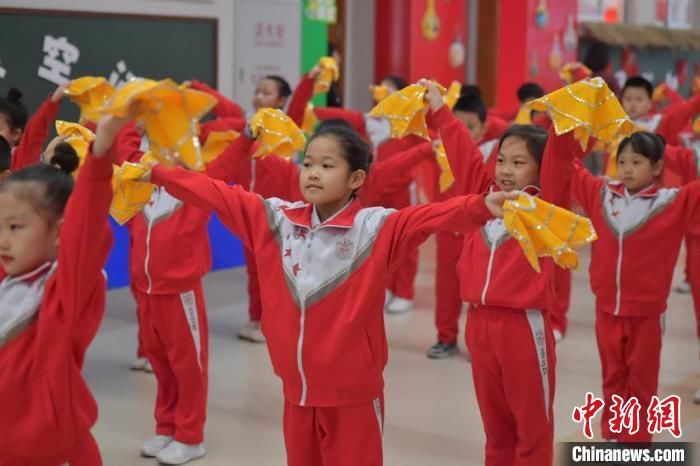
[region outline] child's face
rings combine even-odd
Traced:
[[[528,186],[539,186],[539,167],[537,162],[534,157],[530,154],[525,141],[518,137],[510,136],[504,140],[499,152],[495,170],[496,179],[496,183],[500,189],[507,192],[515,190],[521,190]]]
[[[35,269],[44,263],[55,260],[57,256],[60,221],[50,225],[30,204],[16,197],[10,192],[1,192],[0,197],[0,264],[9,276],[19,276],[27,273]]]
[[[252,103],[256,112],[262,108],[270,108],[281,109],[286,104],[286,98],[280,96],[278,85],[275,81],[268,79],[262,79],[257,84]]]
[[[630,194],[635,194],[653,184],[656,179],[660,176],[663,169],[663,161],[659,161],[654,163],[648,158],[640,154],[635,152],[631,145],[627,145],[618,156],[617,161],[618,177]]]
[[[630,87],[624,90],[622,97],[622,105],[627,114],[633,119],[643,117],[649,113],[652,107],[652,101],[645,89],[636,87]]]
[[[321,207],[336,204],[343,204],[348,201],[353,191],[359,188],[364,183],[365,173],[362,169],[351,173],[349,164],[342,154],[340,146],[332,136],[319,136],[308,145],[300,172],[300,187],[302,194],[307,202]]]
[[[480,120],[477,114],[473,112],[455,111],[455,116],[466,125],[469,130],[471,134],[472,139],[476,142],[480,141],[486,131],[487,123]]]
[[[9,143],[13,147],[18,144],[22,134],[22,130],[18,128],[12,129],[10,126],[6,116],[1,114],[0,115],[0,136],[4,137]]]

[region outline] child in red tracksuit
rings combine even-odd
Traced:
[[[507,234],[502,220],[489,221],[480,231],[465,234],[458,268],[461,299],[470,304],[466,330],[466,343],[471,356],[472,375],[486,435],[485,465],[547,466],[552,464],[553,438],[553,403],[555,387],[555,357],[553,331],[548,317],[554,301],[554,263],[548,258],[540,260],[542,272],[536,273],[520,252],[518,242]],[[554,204],[565,203],[570,192],[558,173],[564,168],[554,155],[566,151],[576,151],[576,143],[571,135],[556,137],[535,126],[514,125],[502,136],[494,174],[488,173],[482,158],[467,129],[449,110],[434,85],[427,83],[429,90],[426,95],[433,112],[433,120],[439,130],[460,193],[476,193],[523,190]]]
[[[205,300],[201,280],[211,269],[211,253],[207,227],[212,211],[184,203],[173,197],[164,187],[156,189],[148,205],[127,224],[131,234],[130,267],[132,290],[137,303],[145,354],[152,367],[158,383],[155,411],[156,435],[142,445],[141,454],[146,457],[155,457],[163,464],[182,464],[206,455],[203,444],[208,382],[208,331]],[[236,139],[228,149],[207,166],[207,173],[214,178],[230,183],[236,172],[236,162],[249,154],[253,141],[243,136]]]
[[[700,229],[695,228],[695,232],[691,229],[686,235],[685,239],[687,259],[686,274],[693,300],[696,320],[696,334],[700,340]],[[667,145],[665,149],[663,158],[664,162],[664,169],[669,169],[679,175],[684,185],[691,183],[700,177],[700,162],[698,158],[698,154],[695,150],[681,147]],[[700,404],[700,388],[695,392],[694,399],[695,403]]]
[[[110,251],[112,237],[107,218],[112,196],[111,180],[113,159],[109,151],[121,121],[109,118],[102,122],[75,185],[70,172],[78,167],[78,157],[54,157],[49,165],[38,164],[18,171],[0,182],[0,413],[0,466],[98,466],[102,464],[99,451],[90,431],[97,418],[97,406],[81,374],[83,358],[104,314],[106,282],[102,269]]]
[[[410,136],[400,139],[394,139],[390,137],[390,127],[387,119],[372,117],[365,113],[357,111],[330,107],[328,108],[317,108],[313,110],[319,120],[342,119],[348,121],[364,140],[370,142],[377,161],[383,161],[423,143],[422,139],[416,136]],[[416,250],[407,256],[404,264],[389,278],[386,297],[386,311],[395,314],[406,312],[412,309],[415,292],[414,283],[418,268],[418,251]],[[417,190],[412,179],[403,189],[387,192],[377,200],[377,206],[401,209],[417,203]],[[316,67],[312,72],[306,75],[299,84],[295,95],[304,106],[312,98]],[[381,85],[385,86],[391,94],[406,87],[405,81],[398,76],[389,76],[381,81]]]
[[[648,431],[647,416],[640,415],[639,433],[633,435],[613,432],[610,427],[612,395],[617,395],[626,400],[636,396],[644,411],[657,391],[664,317],[674,269],[684,234],[691,228],[697,229],[700,221],[700,182],[696,181],[678,189],[659,188],[656,182],[663,168],[664,141],[653,133],[639,132],[624,139],[619,146],[617,157],[619,181],[606,182],[589,174],[580,161],[575,160],[571,182],[574,198],[583,208],[595,226],[599,239],[593,243],[590,271],[591,286],[596,298],[596,335],[602,366],[604,400],[606,408],[601,419],[603,438],[625,442],[651,442],[652,436]]]
[[[204,209],[214,209],[225,224],[254,252],[257,262],[267,268],[260,274],[265,310],[262,325],[274,370],[282,380],[285,394],[284,430],[288,466],[378,466],[382,464],[383,394],[383,369],[387,361],[387,344],[383,321],[384,277],[399,265],[404,255],[433,232],[443,229],[467,231],[478,227],[500,210],[505,194],[498,192],[487,197],[471,196],[456,198],[445,203],[420,206],[397,212],[382,208],[362,208],[352,194],[364,183],[371,156],[366,145],[354,131],[333,127],[316,135],[308,144],[299,179],[300,188],[307,202],[290,203],[277,199],[266,200],[237,186],[229,186],[201,174],[158,166],[153,169],[150,179],[184,201]]]
[[[437,342],[427,351],[427,356],[432,359],[443,359],[459,352],[457,341],[458,333],[458,323],[463,304],[460,296],[457,266],[464,240],[463,235],[452,232],[441,232],[436,235],[437,265],[435,280],[435,323],[437,330]],[[487,131],[492,129],[487,122],[486,106],[478,95],[460,97],[453,108],[454,114],[469,130],[473,140],[476,141],[489,173],[494,170],[498,149],[498,139],[488,139]],[[443,200],[459,195],[459,191],[454,184],[446,193],[434,192],[430,200]],[[493,132],[500,138],[501,134]]]

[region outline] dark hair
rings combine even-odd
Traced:
[[[402,78],[398,76],[394,75],[389,75],[382,79],[382,81],[389,81],[397,90],[401,90],[407,86],[407,85],[406,81]]]
[[[22,98],[22,93],[16,88],[10,88],[6,97],[0,99],[0,114],[5,115],[6,118],[11,129],[20,129],[24,130],[28,120],[28,111],[25,105],[21,102]]]
[[[487,112],[486,107],[481,98],[475,96],[467,97],[462,95],[456,102],[453,108],[453,112],[464,112],[475,113],[479,119],[483,124],[486,120],[487,116]]]
[[[363,170],[368,173],[372,160],[372,156],[367,144],[354,129],[338,125],[336,126],[329,126],[316,132],[309,141],[309,144],[318,137],[329,137],[334,138],[341,148],[342,154],[350,166],[350,171]]]
[[[315,133],[321,132],[326,130],[330,128],[339,127],[354,131],[353,126],[346,120],[339,118],[334,119],[322,120],[316,129]]]
[[[78,165],[78,159],[73,150],[73,158],[66,152],[57,158],[53,157],[50,165],[44,164],[37,164],[23,169],[11,174],[0,183],[0,192],[7,192],[11,190],[16,197],[31,204],[48,221],[54,221],[61,217],[73,188],[74,182],[71,174]]]
[[[2,136],[0,136],[0,173],[10,170],[11,166],[11,147],[8,141]]]
[[[647,94],[649,98],[652,98],[653,92],[653,86],[651,82],[645,78],[641,76],[635,76],[627,79],[621,93],[622,96],[628,88],[640,88],[644,89]]]
[[[288,97],[292,94],[292,90],[289,84],[285,79],[280,76],[276,75],[266,75],[263,79],[271,80],[275,82],[277,86],[280,97],[284,98]]]
[[[74,148],[68,142],[63,142],[56,145],[54,149],[54,154],[48,164],[61,167],[61,170],[71,173],[77,169],[80,161]]]
[[[528,125],[513,125],[503,134],[499,142],[499,150],[507,138],[511,137],[515,137],[523,140],[526,144],[527,149],[529,153],[536,161],[539,167],[541,164],[545,147],[547,142],[548,134],[546,130],[538,126]]]
[[[595,74],[605,70],[609,62],[609,48],[607,44],[599,41],[593,41],[587,49],[583,64],[586,66]]]
[[[619,145],[617,155],[619,162],[619,157],[623,150],[629,145],[633,151],[649,159],[654,164],[663,159],[663,156],[665,148],[665,141],[661,136],[647,131],[641,131],[633,134],[624,138]]]
[[[475,97],[480,98],[482,97],[480,88],[476,85],[470,84],[462,84],[460,92],[460,97]]]
[[[545,95],[544,91],[541,86],[536,83],[532,82],[526,82],[521,85],[517,90],[517,97],[521,104],[526,102],[530,100],[536,99]]]

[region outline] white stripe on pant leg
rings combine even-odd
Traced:
[[[377,398],[373,400],[373,404],[378,423],[380,435],[383,436],[383,422],[381,408],[381,402],[379,398]]]
[[[548,365],[544,318],[541,310],[532,310],[528,309],[526,312],[528,321],[530,326],[535,344],[540,370],[544,395],[545,411],[547,420],[550,420],[549,406],[550,390],[548,375],[549,370]]]
[[[196,299],[194,291],[189,291],[179,295],[183,306],[183,310],[192,336],[195,347],[197,357],[197,361],[201,372],[202,370],[201,355],[201,347],[200,328],[198,319]]]

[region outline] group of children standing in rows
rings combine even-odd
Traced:
[[[673,146],[677,134],[700,109],[698,95],[661,116],[650,116],[652,88],[643,78],[631,78],[620,96],[627,114],[646,129],[623,139],[615,155],[618,180],[593,176],[580,162],[587,154],[570,133],[558,137],[545,115],[529,114],[530,124],[512,124],[489,114],[477,90],[467,85],[451,110],[434,83],[425,82],[430,136],[444,145],[455,182],[445,192],[438,189],[435,144],[416,137],[391,139],[388,122],[357,111],[317,108],[315,114],[321,121],[298,164],[275,156],[252,158],[258,144],[240,107],[201,82],[191,81],[191,87],[217,96],[214,119],[200,126],[202,143],[212,131],[235,130],[242,134],[200,173],[155,164],[141,180],[157,185],[149,204],[129,222],[131,287],[138,307],[140,368],[150,364],[158,383],[155,413],[156,435],[141,446],[141,454],[165,464],[182,464],[204,456],[208,371],[208,329],[202,281],[212,265],[206,225],[213,211],[244,244],[249,281],[250,321],[239,335],[252,341],[266,341],[274,371],[283,380],[285,444],[289,466],[381,466],[384,419],[383,371],[389,357],[383,312],[406,312],[412,305],[418,246],[432,234],[437,234],[436,319],[438,337],[427,356],[438,359],[457,352],[458,321],[463,302],[468,304],[466,340],[477,398],[486,435],[485,465],[552,465],[556,343],[565,333],[571,277],[548,258],[540,259],[541,273],[536,273],[504,226],[502,204],[522,192],[566,208],[577,203],[592,221],[600,238],[592,245],[591,288],[596,297],[596,331],[606,403],[614,394],[648,403],[657,390],[664,315],[673,272],[684,236],[689,245],[700,232],[698,165],[694,153]],[[0,101],[0,132],[8,146],[0,189],[0,434],[0,466],[100,465],[102,460],[90,430],[97,418],[97,406],[80,372],[87,349],[104,314],[106,282],[102,272],[112,241],[107,219],[111,196],[112,164],[139,160],[144,153],[138,128],[126,118],[104,117],[94,126],[96,137],[74,183],[72,174],[80,163],[69,145],[58,139],[41,151],[64,91],[60,87],[28,122],[16,90]],[[252,106],[283,109],[300,126],[320,68],[316,67],[304,77],[293,93],[284,79],[270,75],[259,82]],[[636,435],[616,435],[603,417],[603,437],[610,441],[649,442],[652,436],[642,427]],[[687,183],[679,188],[662,187],[663,165],[679,171]],[[690,259],[689,279],[694,292],[700,291],[699,257]],[[536,85],[521,87],[523,102],[543,95]],[[405,84],[395,76],[380,83],[392,93]],[[415,205],[417,184],[431,203]]]

